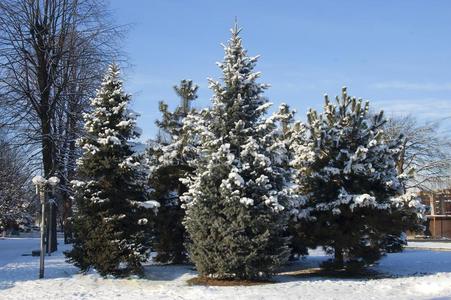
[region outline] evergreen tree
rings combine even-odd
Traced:
[[[304,204],[294,211],[300,240],[311,246],[323,245],[327,252],[334,253],[334,259],[324,265],[328,267],[340,269],[344,267],[348,269],[357,269],[372,264],[387,252],[400,250],[405,242],[404,231],[418,229],[423,207],[413,194],[405,194],[404,185],[406,175],[397,173],[395,161],[400,152],[402,137],[386,142],[382,128],[385,121],[382,112],[374,116],[368,115],[369,103],[349,96],[344,87],[341,98],[336,97],[336,104],[331,103],[326,95],[324,112],[320,114],[313,110],[308,113],[307,133],[298,135],[297,143],[293,149],[296,158],[291,162],[298,170],[297,184],[305,199]]]
[[[194,115],[195,111],[191,109],[191,102],[197,98],[197,86],[190,80],[182,80],[179,86],[173,86],[181,102],[174,112],[169,112],[167,104],[160,102],[160,110],[162,114],[162,119],[156,123],[160,129],[160,134],[156,141],[151,144],[148,150],[148,156],[152,171],[149,178],[151,186],[155,188],[154,195],[161,205],[156,222],[156,232],[157,240],[154,248],[157,252],[156,261],[167,263],[182,263],[187,261],[187,254],[184,244],[186,240],[186,232],[182,222],[184,215],[179,196],[188,190],[179,179],[192,173],[193,169],[188,163],[195,155],[191,132],[183,129],[183,121],[189,112]]]
[[[198,86],[191,80],[185,79],[181,81],[179,86],[173,86],[174,90],[180,99],[180,103],[173,113],[168,110],[168,106],[163,100],[159,104],[159,109],[162,115],[162,119],[157,121],[156,123],[161,132],[159,142],[165,146],[172,143],[176,143],[183,134],[183,120],[190,112],[193,113],[196,111],[191,109],[191,102],[198,98],[197,94]],[[177,143],[178,148],[183,148],[183,144]]]
[[[210,87],[214,93],[212,107],[195,116],[188,116],[185,121],[185,128],[195,128],[200,144],[198,148],[198,157],[193,163],[196,167],[194,175],[184,180],[190,190],[184,196],[186,211],[185,225],[191,240],[187,247],[191,258],[201,276],[211,276],[222,279],[235,278],[239,279],[267,277],[274,273],[277,267],[288,259],[289,251],[284,233],[286,228],[288,213],[287,173],[281,166],[286,154],[283,143],[279,142],[275,118],[265,118],[264,116],[270,104],[262,95],[267,85],[256,82],[261,73],[253,71],[258,57],[248,57],[243,47],[239,28],[235,25],[229,42],[225,47],[224,61],[218,65],[223,73],[223,83],[210,79]]]
[[[280,134],[281,138],[289,142],[291,134],[292,129],[293,131],[293,126],[295,122],[294,116],[296,112],[295,110],[291,110],[289,106],[285,103],[282,103],[279,107],[279,109],[275,116],[279,122],[280,124]]]
[[[290,109],[289,105],[283,103],[279,106],[279,110],[272,116],[278,123],[278,141],[284,144],[286,154],[283,161],[281,162],[282,166],[288,173],[287,181],[294,182],[299,174],[297,170],[291,166],[291,162],[295,159],[294,154],[294,150],[298,146],[298,142],[303,140],[305,132],[305,126],[294,118],[296,111]],[[295,259],[302,255],[307,255],[308,251],[304,239],[299,238],[297,232],[298,222],[289,222],[288,225],[286,236],[290,238],[291,259]],[[294,185],[289,191],[290,193],[290,209],[293,210],[293,214],[297,213],[297,209],[303,201],[303,198],[296,194],[296,189]]]
[[[66,254],[69,260],[84,271],[94,267],[101,275],[110,274],[120,276],[143,273],[141,263],[147,260],[149,252],[154,211],[160,204],[148,198],[146,165],[141,161],[142,157],[134,153],[129,140],[140,136],[139,130],[136,126],[136,115],[127,106],[131,98],[122,91],[122,83],[119,78],[119,68],[115,65],[111,65],[95,98],[91,100],[92,112],[85,114],[85,136],[77,141],[83,150],[83,156],[79,159],[77,173],[78,180],[72,182],[75,191],[76,211],[73,221],[74,237],[73,249]]]

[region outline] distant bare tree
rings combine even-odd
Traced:
[[[394,137],[404,134],[404,148],[398,160],[397,165],[399,173],[407,173],[410,169],[414,169],[414,176],[408,183],[407,188],[413,188],[423,190],[429,190],[443,185],[451,178],[451,141],[449,137],[439,133],[440,122],[426,123],[422,124],[415,118],[411,116],[395,117],[389,120],[385,126],[385,131],[389,137]]]
[[[40,157],[38,167],[46,178],[57,174],[62,180],[62,195],[64,199],[64,209],[69,210],[71,204],[67,185],[71,178],[76,156],[75,139],[80,133],[81,114],[86,107],[86,101],[93,93],[107,64],[119,55],[115,42],[123,32],[109,20],[105,3],[100,0],[1,0],[0,5],[0,108],[2,123],[14,129],[17,143],[35,146],[35,152],[30,154],[32,158]],[[52,239],[56,239],[56,228],[52,228]],[[63,213],[69,216],[70,210]],[[56,211],[52,215],[56,218]],[[56,224],[55,218],[52,224]]]
[[[28,168],[26,159],[24,153],[18,148],[13,146],[7,139],[6,135],[0,128],[0,232],[7,229],[12,225],[16,225],[24,221],[30,221],[30,209],[34,207],[34,199],[29,182],[31,173]]]

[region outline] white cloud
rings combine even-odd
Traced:
[[[451,91],[451,83],[420,83],[397,81],[392,81],[388,82],[383,82],[371,84],[370,87],[378,89],[391,89],[404,90],[427,91]]]
[[[417,99],[413,100],[401,99],[394,99],[388,100],[376,101],[372,102],[378,109],[382,109],[388,113],[398,115],[406,115],[411,114],[418,117],[418,118],[431,120],[434,119],[439,119],[449,117],[451,117],[451,99]]]

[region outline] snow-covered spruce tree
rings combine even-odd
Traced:
[[[404,186],[405,174],[398,174],[395,163],[396,157],[400,153],[402,137],[387,142],[382,129],[384,122],[383,111],[373,117],[369,113],[369,103],[349,96],[344,87],[340,98],[336,97],[336,104],[331,103],[326,95],[323,113],[319,114],[313,110],[308,112],[307,134],[299,136],[297,144],[293,149],[295,158],[292,162],[299,172],[297,181],[300,191],[306,198],[305,204],[295,211],[294,216],[297,220],[299,238],[311,246],[321,245],[335,257],[324,266],[339,269],[356,270],[376,262],[387,252],[401,250],[405,240],[404,232],[408,230],[416,230],[420,228],[423,207],[413,194],[405,194]]]
[[[286,172],[281,166],[282,156],[286,155],[284,145],[277,141],[276,122],[274,118],[264,118],[265,113],[270,104],[262,95],[267,86],[256,81],[261,74],[253,71],[258,57],[248,57],[243,47],[239,29],[236,24],[232,30],[232,36],[225,48],[224,60],[219,66],[223,74],[223,83],[210,79],[210,87],[214,94],[211,108],[203,110],[199,115],[186,117],[184,126],[196,129],[200,141],[198,158],[193,163],[196,167],[195,174],[183,181],[188,185],[189,190],[184,196],[186,211],[185,225],[190,237],[190,242],[187,247],[191,258],[201,276],[209,276],[220,279],[256,279],[269,276],[275,272],[276,268],[287,260],[290,253],[285,235],[288,211],[285,207],[288,202]]]
[[[66,253],[68,260],[84,271],[94,267],[102,276],[110,274],[120,276],[142,273],[142,264],[148,257],[155,209],[159,206],[158,202],[149,200],[148,196],[146,164],[142,162],[142,157],[134,153],[129,140],[138,137],[140,133],[136,125],[136,114],[127,108],[130,98],[122,89],[118,66],[111,65],[97,94],[91,101],[92,111],[84,115],[86,135],[78,140],[78,144],[83,150],[83,155],[78,161],[77,180],[72,182],[75,193],[75,204],[76,208],[73,220],[74,240],[72,250]]]
[[[192,132],[183,129],[183,120],[189,112],[194,115],[195,111],[191,109],[191,102],[197,98],[197,86],[190,80],[182,80],[179,86],[175,86],[174,89],[180,98],[181,102],[174,112],[168,111],[168,107],[164,102],[160,102],[160,110],[163,118],[157,122],[160,132],[156,141],[151,141],[147,152],[151,169],[149,178],[150,184],[154,189],[153,197],[161,204],[156,221],[156,242],[154,248],[158,253],[154,260],[165,263],[182,263],[187,261],[187,253],[184,244],[186,240],[186,231],[182,223],[185,213],[179,198],[188,189],[179,179],[190,175],[194,169],[189,165],[189,161],[193,159],[195,154],[192,136]]]

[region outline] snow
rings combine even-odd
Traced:
[[[124,128],[130,126],[131,122],[131,120],[123,120],[119,122],[116,126],[116,127],[120,128]]]
[[[254,200],[250,198],[245,197],[241,197],[243,198],[240,198],[240,203],[245,204],[247,206],[255,205],[254,204]]]
[[[235,171],[231,171],[229,175],[229,179],[233,181],[237,186],[243,186],[244,184],[244,179]]]
[[[120,145],[121,143],[120,139],[115,136],[108,136],[105,138],[98,138],[98,143],[104,145],[111,144],[109,143],[116,145]]]
[[[449,299],[451,295],[451,251],[437,251],[408,249],[402,253],[390,254],[374,269],[388,275],[381,279],[346,279],[327,277],[298,277],[289,275],[291,271],[301,268],[315,267],[322,261],[327,258],[321,250],[311,250],[309,257],[287,267],[284,273],[273,277],[278,283],[252,286],[217,287],[190,286],[185,282],[196,275],[191,266],[178,265],[170,266],[146,264],[145,269],[146,279],[132,278],[124,279],[102,278],[93,271],[85,275],[78,273],[78,269],[66,262],[62,252],[71,248],[59,240],[59,251],[46,258],[45,279],[38,280],[39,257],[21,256],[39,248],[39,238],[7,238],[0,241],[0,299],[5,300],[19,299],[23,300],[32,299],[108,299],[243,299],[345,299],[349,300],[360,299]],[[410,242],[408,247],[431,248],[436,244],[441,248],[451,250],[451,243],[441,242]]]
[[[258,109],[255,110],[261,111],[265,111],[270,108],[273,104],[274,103],[268,102],[267,102],[263,104],[256,108]]]
[[[136,160],[138,158],[131,156],[129,157],[127,157],[123,162],[119,163],[119,167],[122,168],[128,168],[132,169],[136,167],[138,167],[142,164],[140,162]]]
[[[409,242],[407,247],[410,248],[415,249],[419,249],[438,250],[451,251],[451,241],[442,241],[444,242],[430,241],[424,241],[419,242]]]
[[[141,218],[143,219],[139,219],[138,222],[139,225],[144,225],[148,223],[148,219],[146,218]]]
[[[160,207],[160,203],[158,201],[152,200],[148,200],[150,201],[140,202],[135,201],[134,203],[135,205],[149,209],[155,209],[159,207]]]
[[[84,183],[86,182],[77,180],[73,180],[70,182],[74,188],[80,188],[84,186],[86,184]]]

